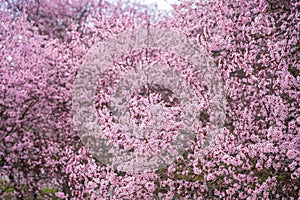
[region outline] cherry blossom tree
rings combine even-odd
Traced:
[[[298,1],[264,0],[233,0],[183,1],[174,7],[173,19],[161,15],[155,16],[153,9],[138,3],[119,1],[115,4],[104,1],[57,1],[1,0],[0,13],[0,151],[0,199],[288,199],[297,199],[300,195],[300,172],[299,59],[300,5]],[[72,112],[74,89],[74,84],[82,66],[91,59],[96,59],[89,54],[100,43],[114,38],[128,30],[135,30],[139,28],[147,30],[172,29],[182,33],[192,43],[191,48],[200,49],[202,53],[195,51],[196,55],[211,61],[220,75],[221,83],[211,84],[202,80],[217,80],[217,76],[206,78],[201,72],[193,70],[193,64],[177,55],[165,52],[168,47],[161,49],[137,49],[115,58],[100,78],[94,99],[99,123],[112,145],[127,152],[158,155],[168,147],[182,130],[189,129],[193,133],[180,153],[163,163],[157,168],[132,172],[107,164],[100,155],[96,155],[75,126]],[[209,100],[213,86],[224,86],[226,104],[218,104],[219,99]],[[213,142],[206,143],[211,134],[214,118],[219,128]],[[226,112],[223,123],[214,114],[214,108],[224,108]],[[195,113],[184,112],[183,105],[191,105]],[[168,71],[168,76],[164,76],[162,65],[178,71]],[[129,133],[132,128],[139,130],[133,139]],[[176,91],[181,87],[187,88],[181,96]],[[193,101],[190,90],[195,93],[199,101]],[[153,77],[158,77],[167,83],[157,83]],[[193,126],[182,123],[190,120]],[[139,78],[149,82],[141,84]],[[175,86],[168,87],[168,81]],[[121,97],[125,98],[126,105]]]
[[[72,175],[75,171],[70,170],[72,165],[93,163],[90,159],[72,125],[71,106],[72,98],[72,82],[88,48],[96,41],[108,37],[108,35],[120,32],[123,28],[131,23],[128,16],[105,15],[100,12],[90,15],[95,21],[94,27],[89,27],[86,22],[87,18],[85,14],[78,17],[72,14],[91,12],[92,7],[85,2],[76,2],[67,1],[61,6],[62,1],[1,1],[1,16],[1,125],[1,198],[11,198],[15,197],[19,199],[56,198],[63,193],[66,197],[83,198],[88,196],[85,179],[72,182]],[[78,181],[79,187],[73,184]],[[81,155],[87,155],[83,160]]]
[[[203,46],[215,61],[222,76],[227,94],[228,108],[224,135],[220,138],[219,143],[202,161],[197,155],[197,151],[193,151],[195,161],[184,170],[191,169],[194,176],[184,176],[180,179],[184,182],[178,188],[190,188],[193,182],[200,184],[195,190],[203,190],[199,197],[210,198],[250,199],[299,198],[299,108],[299,1],[219,1],[209,1],[185,2],[177,6],[174,13],[176,20],[173,24]],[[172,176],[177,177],[182,174],[181,170]],[[176,190],[182,193],[186,189]],[[195,194],[193,189],[189,195]]]

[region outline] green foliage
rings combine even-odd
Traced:
[[[37,199],[41,200],[48,199],[58,200],[61,199],[57,197],[56,198],[55,193],[59,191],[55,188],[51,187],[43,187],[43,188],[39,190],[39,195],[38,193]],[[8,200],[12,199],[13,195],[12,194],[15,190],[15,189],[8,181],[4,180],[0,180],[0,194],[4,194],[3,196],[3,200]],[[27,190],[28,192],[28,186],[25,184],[24,183],[22,189],[25,194]]]

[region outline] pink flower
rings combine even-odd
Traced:
[[[171,174],[176,171],[175,167],[171,165],[171,166],[168,167],[168,173]]]
[[[294,149],[290,149],[292,150],[288,150],[286,155],[288,155],[286,156],[290,159],[294,159],[298,157],[299,157],[299,151],[298,151]]]
[[[153,192],[155,190],[155,186],[153,182],[149,182],[145,184],[145,186],[149,192]]]
[[[198,167],[194,167],[193,169],[195,174],[198,175],[202,174],[201,173],[201,171]]]
[[[215,176],[213,174],[209,173],[209,175],[208,173],[206,177],[207,181],[209,181],[216,179],[215,178]]]
[[[56,192],[55,195],[60,198],[65,199],[69,196],[68,195],[62,192]]]

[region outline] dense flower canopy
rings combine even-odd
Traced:
[[[0,0],[0,199],[298,199],[300,195],[300,116],[299,112],[300,98],[299,84],[300,60],[300,3],[295,0],[213,0],[183,1],[174,6],[173,15],[165,15],[139,3],[120,1],[114,4],[105,1],[71,0],[44,1],[26,0]],[[135,30],[139,28],[171,29],[179,32],[203,51],[202,57],[210,61],[219,75],[221,84],[210,85],[206,80],[216,81],[218,76],[204,78],[203,74],[193,70],[191,63],[177,55],[165,52],[168,46],[163,49],[136,49],[116,58],[101,76],[94,99],[99,124],[112,145],[125,151],[146,155],[150,154],[163,161],[160,167],[147,170],[130,172],[103,162],[102,154],[95,154],[74,125],[72,108],[74,91],[74,83],[81,67],[91,58],[90,53],[97,45],[129,30]],[[183,130],[194,133],[185,139],[184,151],[168,160],[158,156],[173,144]],[[224,99],[217,98],[210,102],[213,86],[223,87]],[[212,143],[207,143],[207,138],[211,137],[214,124],[218,125],[218,132]],[[214,115],[219,108],[224,114],[222,121]],[[187,89],[182,93],[175,92],[181,87]],[[164,75],[164,69],[176,69]],[[166,83],[155,82],[157,77]],[[188,106],[194,113],[185,112]],[[109,56],[111,52],[102,50]],[[148,80],[141,83],[137,80]]]

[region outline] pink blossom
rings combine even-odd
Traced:
[[[290,149],[292,150],[288,150],[286,155],[288,155],[286,156],[290,159],[294,159],[299,156],[299,151],[298,151],[294,149]]]

